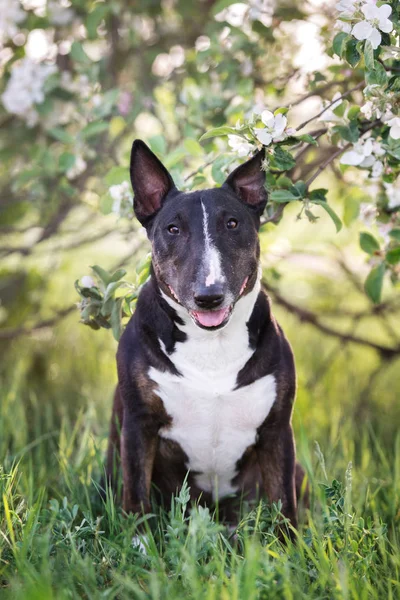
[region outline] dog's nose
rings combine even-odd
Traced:
[[[214,309],[221,305],[224,300],[224,295],[219,287],[215,286],[210,286],[212,287],[198,289],[195,294],[194,297],[195,302],[200,309],[207,310]]]

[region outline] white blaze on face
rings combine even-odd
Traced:
[[[203,214],[203,230],[205,241],[205,252],[203,264],[205,273],[208,273],[206,277],[205,284],[207,287],[212,285],[219,281],[223,281],[224,278],[221,267],[220,253],[212,242],[209,230],[208,215],[203,202],[201,203]]]

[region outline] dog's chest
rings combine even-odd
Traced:
[[[211,340],[207,339],[207,344],[189,341],[177,346],[176,350],[170,357],[181,376],[150,368],[149,375],[156,385],[155,391],[162,400],[167,413],[171,418],[171,424],[160,431],[160,436],[173,440],[179,444],[186,454],[188,460],[186,465],[195,475],[197,485],[202,489],[212,493],[214,497],[222,497],[238,490],[231,483],[237,472],[236,465],[248,447],[255,443],[258,428],[266,418],[275,400],[276,394],[275,379],[273,375],[267,375],[242,388],[236,389],[237,374],[253,353],[244,339],[241,346],[233,346],[220,336]]]

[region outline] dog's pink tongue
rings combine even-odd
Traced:
[[[215,327],[220,325],[225,319],[227,315],[229,309],[225,308],[220,310],[214,311],[203,311],[195,312],[194,314],[198,322],[205,327]]]

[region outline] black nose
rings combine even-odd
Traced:
[[[194,300],[198,307],[204,310],[208,310],[216,308],[222,304],[224,300],[224,295],[220,289],[215,286],[209,286],[211,287],[198,289],[194,296]]]

